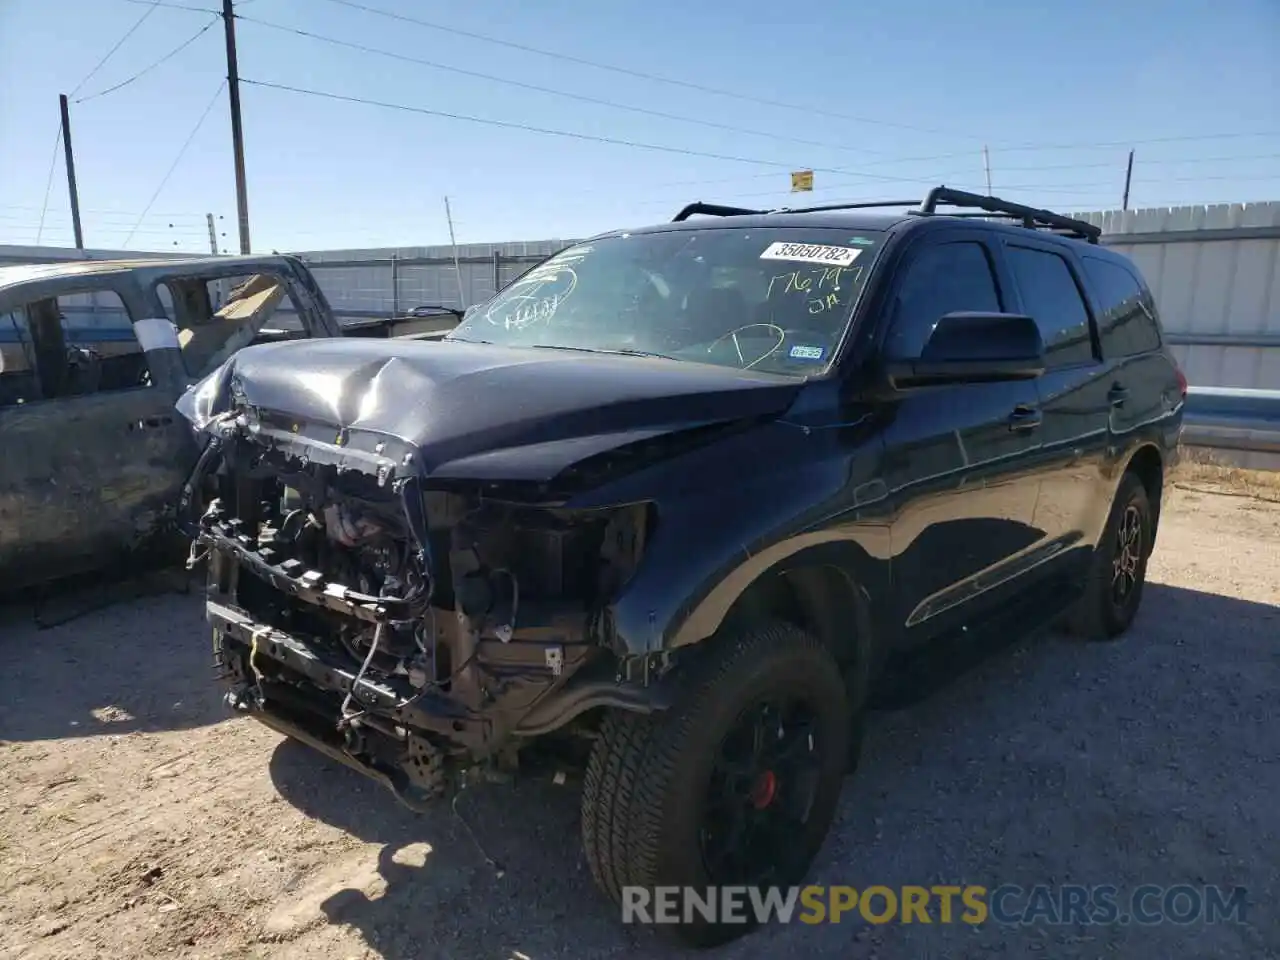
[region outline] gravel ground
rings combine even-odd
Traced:
[[[405,812],[379,787],[246,719],[227,719],[211,686],[208,642],[196,596],[163,595],[109,608],[50,630],[35,630],[29,609],[0,608],[0,957],[104,957],[453,958],[664,957],[673,951],[650,931],[624,926],[593,888],[578,848],[576,790],[535,781],[466,791],[459,806],[482,846],[505,867],[500,877],[447,806],[426,817]],[[724,958],[1121,957],[1280,957],[1280,926],[1274,905],[1280,886],[1280,728],[1274,720],[1280,674],[1280,507],[1253,499],[1174,491],[1167,509],[1142,611],[1129,637],[1115,644],[1084,645],[1051,635],[1005,648],[912,702],[874,715],[860,772],[847,782],[837,822],[811,877],[825,884],[1113,884],[1126,892],[1143,883],[1244,885],[1248,890],[1247,922],[1156,926],[865,924],[771,926],[716,952]]]

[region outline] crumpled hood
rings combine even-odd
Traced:
[[[393,445],[413,451],[416,472],[423,476],[545,480],[586,457],[662,434],[714,423],[783,413],[798,395],[801,380],[710,365],[633,356],[495,346],[454,341],[331,338],[258,345],[244,349],[186,393],[176,407],[198,430],[234,406],[289,420],[292,433],[307,436],[317,426],[347,448],[369,450]]]

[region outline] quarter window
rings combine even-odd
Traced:
[[[1086,272],[1100,305],[1099,325],[1104,357],[1121,357],[1144,353],[1159,349],[1161,341],[1151,298],[1131,272],[1120,266],[1094,257],[1082,257]]]

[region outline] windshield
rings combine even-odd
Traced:
[[[612,236],[572,246],[547,260],[474,309],[446,338],[495,344],[658,355],[674,359],[797,375],[815,374],[825,370],[845,328],[882,235],[877,231],[779,227],[740,229],[719,228]]]

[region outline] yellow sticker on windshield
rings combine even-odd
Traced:
[[[849,266],[861,252],[859,248],[785,242],[776,242],[769,245],[760,255],[761,259],[807,262],[835,266]]]

